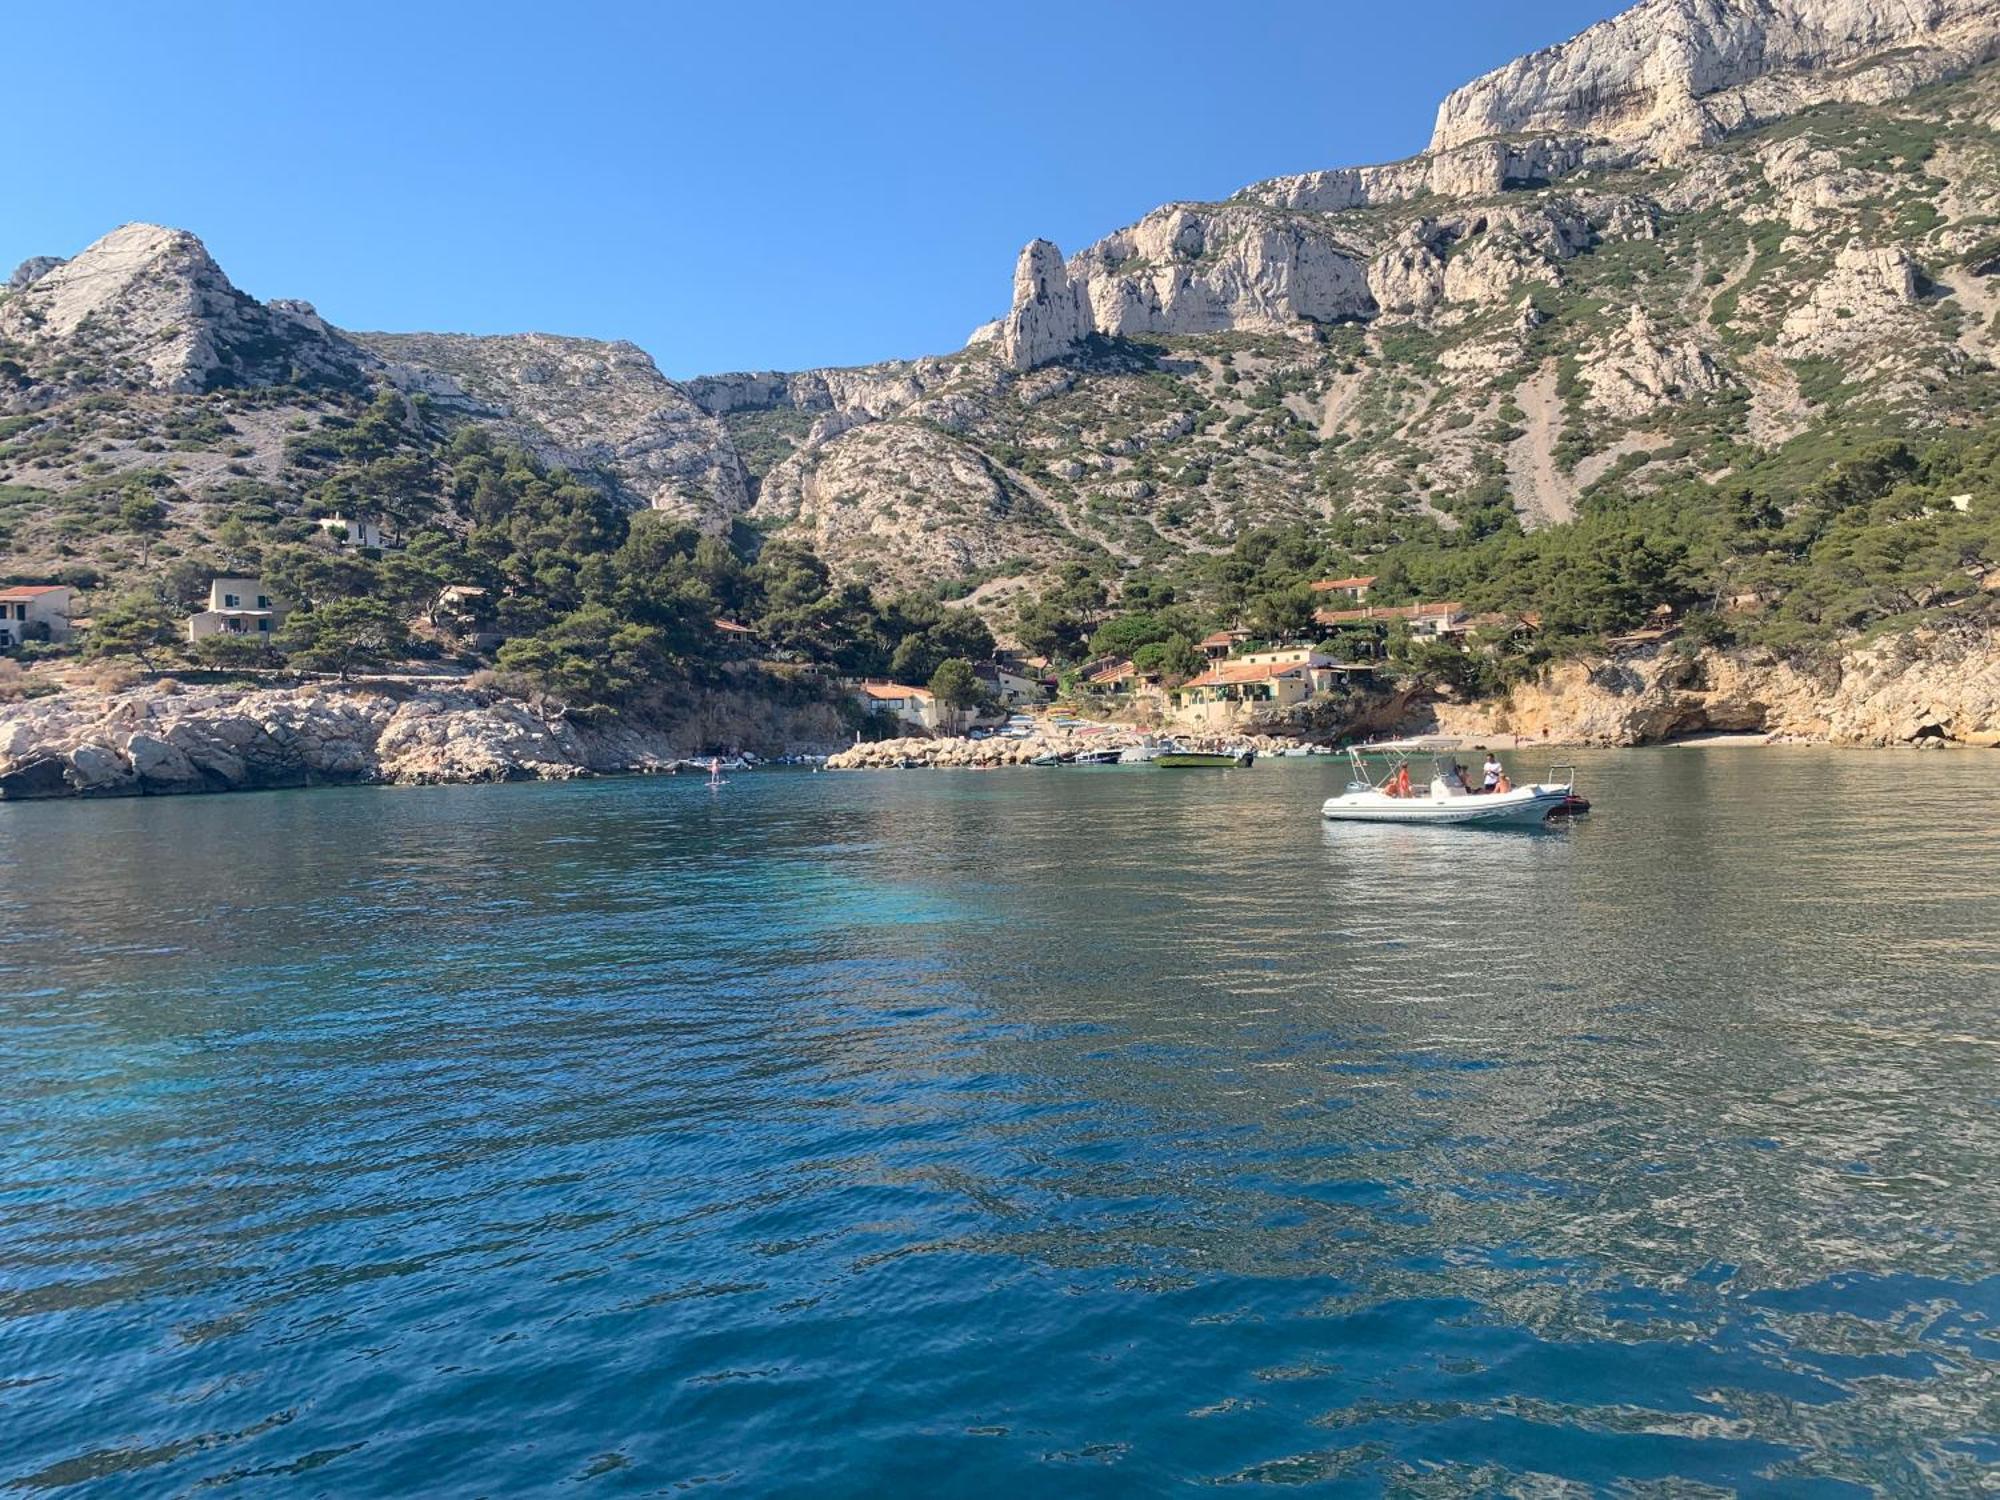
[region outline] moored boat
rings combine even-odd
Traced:
[[[1215,751],[1194,750],[1174,747],[1161,751],[1152,763],[1164,769],[1209,768],[1246,768],[1253,764],[1256,751],[1246,747]]]
[[[1536,826],[1576,802],[1574,767],[1552,766],[1548,781],[1513,787],[1503,779],[1495,791],[1472,792],[1447,756],[1438,756],[1428,785],[1412,785],[1407,757],[1400,758],[1379,782],[1371,778],[1363,758],[1363,746],[1349,751],[1355,775],[1344,792],[1324,802],[1321,815],[1326,820],[1461,826]],[[1557,780],[1557,773],[1567,771],[1567,779]]]

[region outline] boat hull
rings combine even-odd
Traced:
[[[1247,754],[1238,754],[1199,752],[1160,753],[1152,763],[1161,769],[1226,768],[1246,767],[1251,764],[1251,756]]]
[[[1536,785],[1505,793],[1430,797],[1393,798],[1376,791],[1352,792],[1326,800],[1321,813],[1325,820],[1451,826],[1536,826],[1568,800],[1569,787]]]

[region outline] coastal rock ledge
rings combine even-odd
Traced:
[[[1707,650],[1687,654],[1668,643],[1614,659],[1565,662],[1500,699],[1437,706],[1428,728],[1478,739],[1513,734],[1566,745],[1633,746],[1710,732],[1759,733],[1781,740],[1861,747],[1938,744],[2000,746],[2000,631],[1984,628],[1923,629],[1862,642],[1815,661],[1750,650]]]
[[[797,723],[754,719],[755,708],[706,701],[673,731],[638,725],[588,726],[487,690],[463,687],[374,687],[198,688],[159,683],[111,694],[70,692],[0,708],[0,798],[166,794],[354,783],[432,784],[551,779],[663,769],[718,733],[730,731],[747,747],[796,736],[829,739],[840,733],[833,713],[800,715]]]

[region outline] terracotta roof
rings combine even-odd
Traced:
[[[23,601],[33,599],[50,593],[71,591],[68,585],[25,585],[8,587],[0,590],[0,599],[15,601]]]
[[[1412,619],[1439,617],[1449,618],[1462,614],[1465,608],[1459,601],[1420,603],[1401,606],[1366,606],[1338,611],[1324,610],[1316,611],[1314,617],[1316,622],[1323,625],[1357,622],[1371,620]]]
[[[915,699],[921,701],[928,701],[932,696],[928,689],[890,683],[867,682],[860,685],[859,691],[870,698],[882,700]]]
[[[1267,680],[1310,670],[1307,662],[1287,662],[1283,663],[1223,663],[1184,684],[1183,687],[1226,686]]]
[[[1095,683],[1115,681],[1132,674],[1134,670],[1132,661],[1127,659],[1112,663],[1089,675],[1085,680],[1090,683]]]
[[[1315,581],[1310,586],[1313,591],[1324,592],[1360,587],[1365,588],[1372,585],[1376,580],[1376,575],[1367,575]]]
[[[1204,638],[1198,645],[1203,648],[1218,646],[1229,646],[1234,644],[1236,637],[1233,631],[1225,630],[1220,630]]]

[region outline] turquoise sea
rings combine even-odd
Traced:
[[[694,778],[0,806],[0,1487],[32,1495],[1143,1495],[1210,1486],[1283,1486],[1339,1495],[1956,1496],[1992,1487],[2000,1455],[2000,762],[1989,756],[1674,749],[1580,756],[1593,818],[1546,834],[1321,826],[1316,806],[1343,778],[1332,761],[1264,763],[1246,772],[1099,770],[740,775],[715,792]]]

